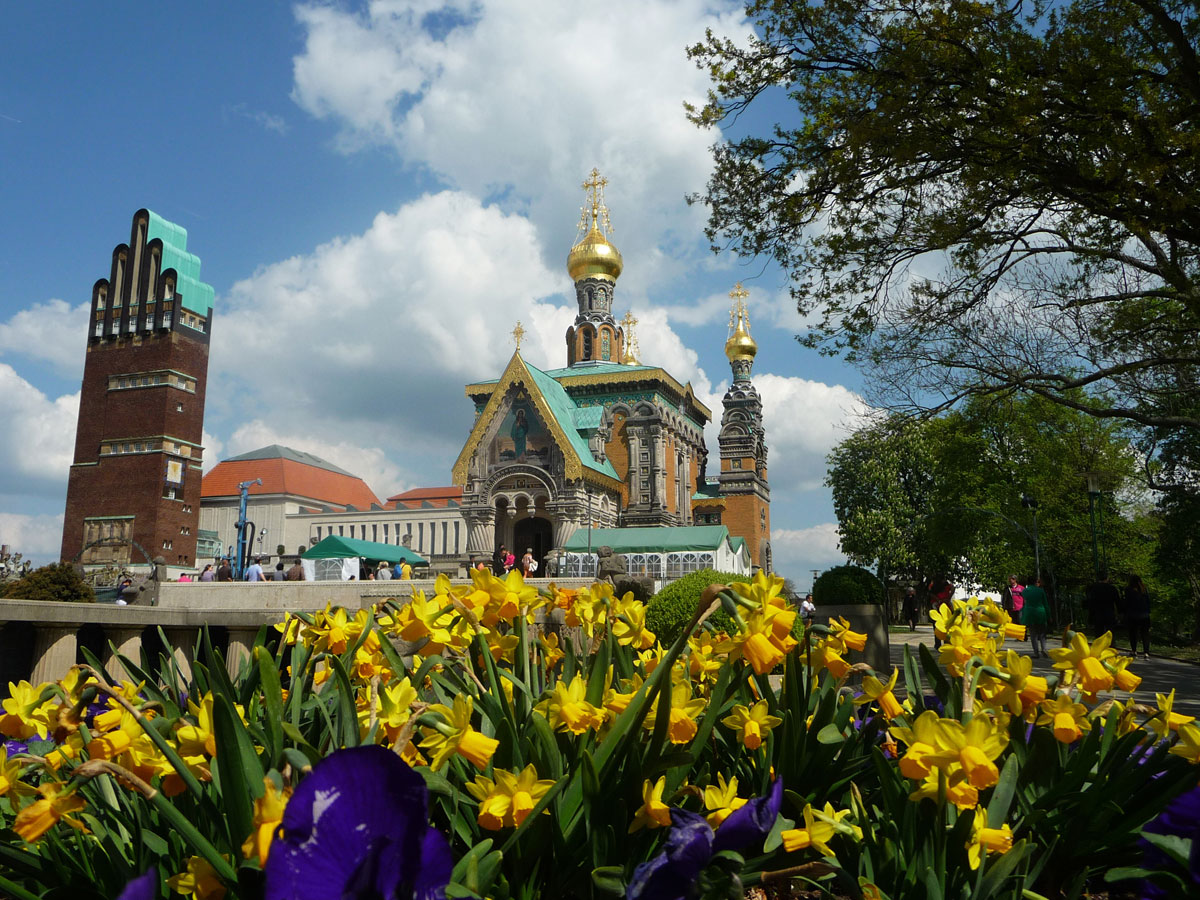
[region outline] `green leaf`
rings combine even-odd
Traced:
[[[220,790],[220,802],[229,822],[231,839],[236,846],[253,831],[253,798],[263,795],[262,770],[248,735],[230,701],[223,693],[216,693],[213,699],[213,725],[217,754],[212,763],[213,777]]]
[[[251,651],[258,670],[261,684],[261,693],[265,714],[264,726],[268,741],[269,766],[277,766],[283,746],[283,727],[284,721],[282,692],[277,665],[275,658],[264,646],[256,645]]]
[[[1006,761],[1000,773],[999,779],[987,808],[988,827],[994,829],[1000,827],[1007,819],[1016,788],[1019,765],[1015,756],[1010,755]]]
[[[1140,836],[1151,844],[1164,852],[1186,869],[1189,864],[1189,858],[1192,848],[1193,841],[1177,835],[1157,834],[1143,831]]]
[[[626,887],[624,880],[624,870],[622,866],[604,866],[593,869],[591,875],[592,883],[600,893],[624,897]]]

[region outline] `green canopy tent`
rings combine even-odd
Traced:
[[[373,569],[381,560],[393,564],[405,562],[414,567],[428,567],[429,561],[407,547],[330,535],[301,554],[301,562],[308,580],[320,581],[329,580],[347,580],[358,577],[361,567],[365,564]]]

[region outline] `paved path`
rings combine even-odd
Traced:
[[[1129,670],[1142,677],[1143,681],[1134,696],[1137,701],[1154,707],[1156,692],[1168,694],[1172,688],[1176,689],[1175,710],[1183,714],[1200,717],[1200,665],[1153,657],[1148,660],[1137,660],[1130,664]],[[933,635],[931,626],[919,626],[915,632],[891,633],[890,637],[891,663],[899,667],[903,658],[903,649],[906,644],[915,645],[925,643],[932,649]],[[1034,659],[1034,671],[1044,675],[1054,672],[1050,658]],[[1027,642],[1006,642],[1005,646],[1010,647],[1025,655],[1030,655],[1032,646]],[[1048,638],[1048,648],[1059,647],[1059,642]],[[1117,698],[1122,698],[1124,694],[1116,693]]]

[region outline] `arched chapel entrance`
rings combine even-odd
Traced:
[[[546,570],[545,564],[547,555],[553,547],[553,528],[549,519],[538,517],[528,517],[516,521],[513,526],[513,552],[519,562],[526,549],[530,547],[539,566],[535,577],[544,577]]]

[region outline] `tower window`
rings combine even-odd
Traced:
[[[582,359],[587,360],[592,359],[593,347],[593,338],[591,329],[584,329],[582,333]]]

